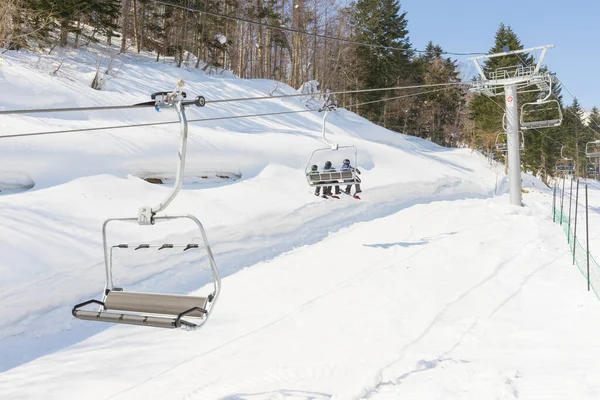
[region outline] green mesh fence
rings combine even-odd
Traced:
[[[554,210],[554,221],[559,224],[560,224],[565,235],[571,252],[574,256],[575,264],[583,276],[587,281],[588,270],[587,272],[588,255],[588,251],[580,244],[579,237],[575,237],[574,226],[573,227],[574,221],[571,221],[571,225],[569,225],[568,214],[568,210],[561,210],[555,207]],[[589,272],[590,286],[596,296],[600,299],[600,266],[589,252]],[[583,228],[585,225],[580,224]]]

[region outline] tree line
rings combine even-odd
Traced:
[[[152,52],[157,61],[168,60],[180,67],[201,68],[210,74],[229,69],[239,77],[273,79],[297,88],[309,81],[319,82],[320,90],[338,91],[461,82],[459,61],[445,56],[444,49],[432,41],[421,52],[414,49],[409,38],[408,17],[398,0],[357,0],[344,7],[334,0],[171,0],[168,5],[149,0],[2,0],[0,7],[0,46],[9,50],[25,49],[50,52],[57,47],[80,47],[101,41],[119,48],[119,52]],[[464,86],[457,85],[434,90],[415,89],[339,95],[339,104],[389,129],[424,138],[445,146],[469,146],[490,155],[494,153],[496,137],[502,132],[503,99],[470,93]],[[526,131],[522,167],[546,180],[555,173],[555,164],[560,157],[561,143],[567,146],[566,153],[574,160],[579,174],[584,176],[586,169],[585,144],[600,131],[600,113],[595,107],[585,123],[581,106],[576,100],[568,106],[563,104],[560,85],[552,90],[563,108],[564,122],[560,127]],[[500,24],[488,53],[502,52],[505,47],[515,51],[524,47],[511,27]],[[486,71],[528,63],[532,59],[509,56],[491,59],[483,65]],[[271,27],[205,14],[202,10],[266,24]],[[321,35],[342,38],[383,47],[373,47],[326,39]],[[535,101],[535,93],[519,94],[519,103]],[[394,101],[374,102],[386,98]],[[296,33],[282,27],[306,33]]]

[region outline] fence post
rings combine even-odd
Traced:
[[[556,178],[554,182],[553,199],[552,210],[553,218],[553,222],[557,222],[555,221],[556,211],[556,193],[558,182],[558,181]]]
[[[568,231],[567,235],[568,243],[570,243],[570,231],[571,217],[572,197],[572,193],[573,183],[573,179],[571,179],[570,186],[569,205],[568,227]]]
[[[590,270],[589,261],[589,233],[588,212],[588,186],[586,183],[585,190],[585,194],[586,200],[585,198],[586,210],[586,245],[587,267],[587,279],[588,291],[590,291],[590,279],[589,268]]]
[[[578,205],[578,199],[579,183],[579,179],[577,179],[576,192],[575,216],[574,223],[574,230],[573,251],[573,265],[575,265],[576,253],[576,248],[577,238],[576,231],[577,227]]]
[[[565,179],[565,175],[567,174],[563,174],[563,185],[561,195],[561,205],[560,220],[560,224],[562,227],[563,217],[563,213],[564,195]]]

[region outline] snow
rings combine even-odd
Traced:
[[[72,305],[99,296],[105,283],[100,228],[106,217],[136,216],[139,206],[158,204],[167,194],[174,175],[179,133],[177,124],[1,140],[0,157],[0,398],[105,398],[274,399],[565,399],[597,399],[600,395],[598,373],[600,304],[574,267],[564,234],[551,218],[552,191],[531,176],[523,175],[525,208],[509,206],[506,175],[479,154],[466,149],[445,149],[423,140],[390,132],[342,109],[328,115],[328,139],[358,148],[364,200],[316,198],[303,173],[313,150],[327,147],[321,140],[321,115],[315,112],[191,124],[184,188],[168,209],[168,214],[191,213],[203,221],[222,279],[223,290],[208,325],[195,333],[86,322],[71,317]],[[120,56],[124,67],[99,92],[89,88],[95,64],[94,54],[69,51],[59,74],[50,75],[32,54],[7,52],[0,73],[0,109],[130,104],[147,100],[153,91],[173,89],[177,79],[185,78],[188,95],[204,95],[207,100],[265,96],[277,86],[279,94],[298,92],[269,80],[240,80],[228,74],[208,75],[197,69],[181,69],[143,57]],[[211,278],[202,252],[116,253],[115,278],[124,287],[152,292],[207,294]],[[173,111],[135,110],[0,116],[3,134],[176,120]],[[149,227],[121,226],[108,230],[111,243],[170,242],[188,243],[198,237],[190,225],[176,222]],[[189,119],[271,112],[307,110],[308,97],[233,103],[186,109]],[[600,201],[600,186],[590,182],[590,204]],[[590,247],[600,243],[600,233],[591,231]],[[599,209],[591,207],[591,226],[600,218]],[[150,176],[165,179],[165,186],[144,181]],[[347,157],[331,154],[334,165]]]
[[[221,44],[223,45],[227,43],[227,37],[224,35],[219,33],[215,35],[215,39]]]

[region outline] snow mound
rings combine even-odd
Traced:
[[[10,171],[0,171],[0,195],[13,194],[25,191],[32,189],[35,185],[34,181],[28,174],[20,172]]]

